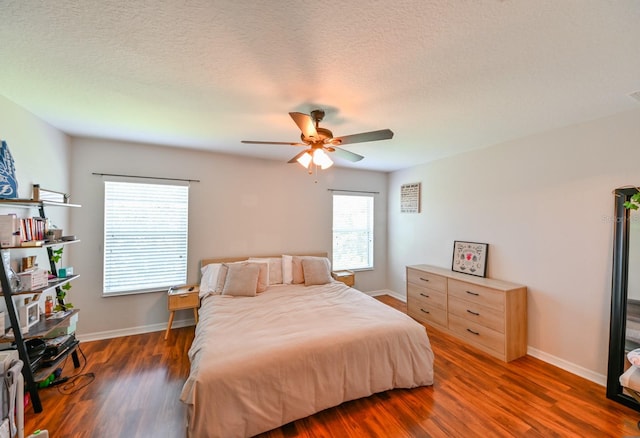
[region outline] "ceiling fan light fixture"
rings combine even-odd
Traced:
[[[300,156],[297,160],[303,167],[308,168],[313,159],[312,155],[307,152],[304,153],[304,154]]]
[[[321,165],[321,169],[324,170],[329,168],[334,164],[332,160],[328,159],[328,161]]]
[[[314,150],[313,155],[313,164],[320,166],[323,170],[328,168],[332,166],[333,162],[327,154],[321,149],[319,148]]]
[[[339,147],[346,144],[350,144],[393,139],[394,133],[390,129],[386,129],[342,136],[335,138],[330,130],[319,126],[319,122],[323,119],[325,114],[323,110],[317,109],[308,114],[296,112],[289,112],[289,115],[301,131],[300,142],[249,141],[244,139],[241,143],[255,144],[301,146],[308,148],[292,158],[287,163],[295,163],[296,161],[309,170],[313,162],[316,172],[318,167],[326,169],[332,166],[333,162],[327,153],[336,153],[337,157],[356,163],[365,157]]]

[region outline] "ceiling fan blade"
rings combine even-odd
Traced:
[[[350,135],[339,137],[335,137],[331,140],[331,144],[336,145],[340,145],[356,143],[382,140],[391,139],[394,134],[391,130],[387,129],[381,130],[368,132]]]
[[[306,153],[307,153],[307,150],[301,152],[295,156],[290,160],[289,159],[288,163],[296,163],[298,159],[299,158]]]
[[[361,160],[365,157],[362,156],[346,150],[333,146],[334,152],[338,157],[345,159],[352,162],[356,162]]]
[[[244,141],[244,140],[240,142],[246,144],[259,144],[280,145],[284,145],[301,146],[305,146],[307,145],[302,143],[284,142],[279,142],[259,141]]]
[[[301,131],[306,138],[317,138],[318,135],[312,118],[309,115],[297,112],[290,112],[289,114]]]

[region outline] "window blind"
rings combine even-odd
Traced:
[[[373,268],[373,251],[374,235],[373,231],[374,219],[373,211],[374,201],[373,196],[337,195],[333,194],[333,269],[337,270],[344,269],[362,269]]]
[[[157,291],[178,284],[185,284],[187,277],[188,212],[188,185],[153,183],[139,183],[105,180],[104,259],[103,295]]]

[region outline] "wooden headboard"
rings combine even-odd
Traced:
[[[279,254],[275,255],[243,256],[231,257],[217,258],[203,259],[201,262],[201,267],[205,266],[212,263],[228,263],[246,260],[251,257],[264,258],[268,258],[275,257],[273,258],[281,257],[283,254]],[[327,252],[318,252],[316,253],[283,253],[288,255],[307,256],[326,257],[328,256]]]

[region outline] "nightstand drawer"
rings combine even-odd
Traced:
[[[355,283],[355,272],[348,270],[342,270],[338,271],[333,271],[331,274],[334,279],[341,282],[350,287],[353,287]]]
[[[176,310],[194,308],[199,306],[199,296],[197,292],[190,292],[192,293],[174,294],[169,295],[168,306],[169,310]]]

